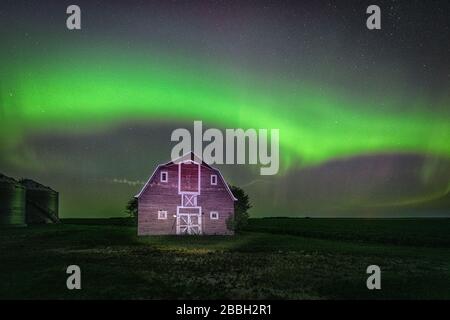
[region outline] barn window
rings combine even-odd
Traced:
[[[167,219],[167,211],[161,210],[159,210],[158,213],[158,219]]]
[[[217,185],[217,175],[211,175],[211,185]]]
[[[218,220],[219,218],[219,213],[216,211],[211,211],[210,214],[210,219],[213,220]]]
[[[168,175],[167,171],[161,171],[160,180],[162,182],[168,182]]]

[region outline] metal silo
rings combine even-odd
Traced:
[[[26,224],[35,224],[58,223],[59,221],[58,215],[59,197],[58,192],[50,188],[30,179],[25,179],[20,182],[26,189]]]
[[[0,226],[25,226],[26,219],[25,216],[25,212],[26,208],[25,203],[26,195],[26,191],[24,187],[14,179],[0,174]]]

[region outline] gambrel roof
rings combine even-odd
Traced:
[[[167,162],[168,163],[158,165],[152,174],[143,187],[137,195],[135,195],[135,198],[139,198],[144,192],[146,190],[152,179],[161,167],[163,167],[171,165],[175,165],[181,162],[193,162],[199,164],[212,170],[218,173],[218,175],[221,179],[228,193],[233,201],[238,201],[237,200],[231,191],[229,187],[219,170],[209,165],[198,157],[195,153],[192,151],[180,157],[173,161]]]

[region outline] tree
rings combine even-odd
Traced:
[[[252,206],[249,200],[249,197],[243,189],[239,187],[235,186],[229,185],[230,190],[237,199],[235,202],[234,207],[235,211],[234,215],[234,219],[230,219],[227,223],[228,228],[237,232],[241,231],[241,230],[247,226],[249,216],[248,211]]]
[[[134,197],[133,198],[129,200],[126,206],[126,212],[129,216],[131,218],[136,221],[137,220],[138,210],[138,199]]]

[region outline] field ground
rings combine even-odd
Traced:
[[[0,229],[0,299],[222,299],[450,299],[450,219],[252,219],[247,231],[234,237],[185,237],[167,236],[137,237],[135,226],[103,223],[87,224],[83,221],[67,220],[64,224],[18,228]],[[370,291],[366,288],[366,267],[372,264],[380,265],[382,272],[382,290]],[[82,275],[82,290],[66,290],[66,267],[72,264],[80,265]]]

